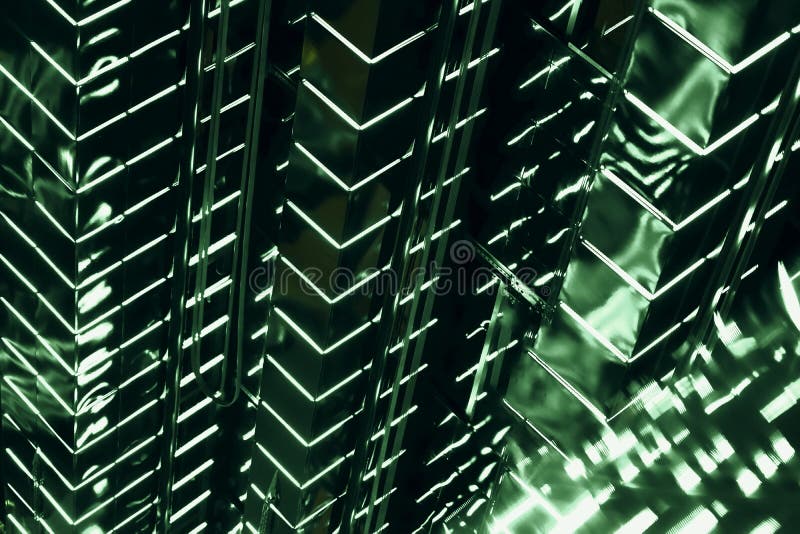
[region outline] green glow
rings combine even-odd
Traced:
[[[66,230],[47,210],[39,201],[35,201],[35,204],[39,210],[43,213],[48,221],[52,223],[55,229],[74,244],[75,240]]]
[[[792,34],[789,32],[783,32],[768,43],[735,65],[732,65],[713,50],[671,19],[656,9],[650,7],[649,10],[667,27],[711,61],[727,73],[732,74],[736,74],[742,71],[777,48],[790,39]]]
[[[799,332],[800,330],[800,300],[792,282],[792,279],[787,271],[783,262],[778,262],[778,275],[782,301],[788,314],[790,319]]]
[[[295,147],[314,164],[327,176],[342,189],[347,192],[353,192],[357,190],[385,174],[386,172],[400,163],[411,155],[411,150],[401,158],[397,158],[358,182],[354,186],[349,186],[334,173],[306,148],[298,142],[294,142]],[[284,164],[275,169],[280,171]],[[288,160],[284,165],[288,166]]]
[[[286,420],[281,417],[279,413],[272,408],[267,402],[262,399],[260,403],[263,406],[269,411],[272,416],[276,418],[281,425],[302,445],[306,448],[311,448],[320,443],[329,437],[354,417],[353,415],[349,415],[326,430],[318,435],[310,441],[308,441],[292,427]]]
[[[0,259],[17,277],[31,292],[35,294],[40,301],[67,330],[70,333],[74,334],[75,330],[47,299],[33,286],[31,282],[27,280],[21,272],[17,269],[0,253]]]
[[[482,62],[486,61],[487,59],[500,52],[500,48],[494,48],[482,56],[473,60],[469,62],[467,66],[467,70],[474,68]],[[459,75],[460,70],[456,69],[445,76],[445,81],[450,81],[457,78]]]
[[[554,62],[544,69],[536,73],[535,75],[524,82],[517,89],[523,89],[529,85],[533,83],[542,77],[550,74],[556,70],[562,65],[570,60],[572,58],[569,56],[565,56]]]
[[[133,0],[121,0],[107,7],[97,11],[97,12],[79,21],[76,21],[53,0],[45,0],[52,7],[69,23],[74,26],[85,26],[92,23],[115,11],[121,7],[130,3]]]
[[[164,322],[163,320],[159,320],[154,323],[143,330],[139,333],[134,336],[130,337],[120,344],[120,349],[124,349],[130,346],[150,333],[161,327]]]
[[[55,350],[46,339],[41,336],[35,328],[14,308],[8,302],[4,297],[0,297],[0,300],[6,307],[17,319],[42,345],[49,354],[72,376],[76,376],[76,372]]]
[[[468,166],[461,171],[453,176],[442,182],[442,187],[446,187],[469,172],[472,169]],[[431,196],[434,196],[436,188],[434,187],[428,191],[420,196],[420,200],[424,200]]]
[[[313,283],[306,275],[284,256],[280,256],[280,260],[286,265],[300,278],[321,298],[328,304],[335,304],[348,296],[388,269],[388,265],[379,270],[375,270],[369,275],[360,280],[332,299],[328,297],[326,293]]]
[[[576,133],[573,137],[573,143],[577,144],[580,140],[582,138],[590,132],[592,128],[595,124],[595,121],[590,121],[589,123]]]
[[[517,180],[509,185],[499,192],[490,196],[490,200],[494,202],[501,198],[512,191],[521,187],[522,183]]]
[[[262,452],[279,471],[289,480],[291,483],[299,489],[302,485],[297,479],[293,477],[291,473],[284,467],[270,454],[268,450],[263,447],[260,443],[256,443],[257,448]],[[263,493],[259,492],[261,495],[265,495]]]
[[[216,157],[216,161],[221,161],[233,154],[243,150],[245,146],[244,143],[242,143],[232,148],[227,151],[220,154]],[[202,164],[196,168],[196,174],[202,174],[206,169],[206,164]]]
[[[226,276],[206,288],[202,295],[206,298],[210,297],[226,288],[231,285],[231,280],[230,275],[226,275]],[[195,303],[195,297],[191,296],[187,301],[185,305],[186,309],[189,309],[193,307]]]
[[[397,454],[385,460],[382,464],[382,469],[385,469],[398,460],[406,451],[403,449]],[[378,468],[374,468],[363,476],[362,481],[363,483],[374,477]]]
[[[559,303],[560,308],[566,312],[568,316],[572,318],[575,322],[589,333],[599,342],[615,356],[623,362],[627,362],[628,358],[604,336],[598,331],[581,316],[571,308],[564,302]]]
[[[606,29],[603,33],[603,38],[629,22],[633,19],[633,15],[629,15],[620,21]]]
[[[351,382],[362,373],[362,370],[358,370],[316,397],[312,395],[284,368],[271,356],[267,354],[267,359],[302,395],[312,402],[320,402]]]
[[[70,140],[74,141],[77,139],[44,105],[7,70],[0,63],[0,72],[10,81],[29,99],[47,116],[50,121],[60,129]]]
[[[37,523],[43,527],[47,532],[51,534],[56,534],[43,518],[37,516],[33,509],[13,486],[9,483],[7,485],[9,488],[25,506],[30,512],[32,516],[36,518]],[[23,527],[20,532],[27,532]]]
[[[343,243],[340,244],[334,239],[320,226],[291,201],[286,199],[286,204],[325,240],[331,245],[338,250],[342,250],[347,248],[361,239],[387,223],[392,217],[390,214],[360,232]]]
[[[313,396],[286,370],[271,356],[267,354],[267,359],[299,392],[311,402],[315,402],[317,399]]]
[[[221,363],[224,359],[224,355],[218,353],[218,355],[202,365],[201,365],[200,369],[201,373],[204,373]],[[180,380],[180,387],[184,388],[190,384],[195,381],[195,377],[194,373],[190,373]]]
[[[74,454],[75,451],[64,441],[46,420],[41,413],[30,401],[25,394],[20,391],[13,382],[4,376],[3,380],[17,396],[22,401],[32,414],[38,418],[50,432],[65,448],[70,454]]]
[[[703,156],[703,149],[683,133],[638,98],[628,91],[625,91],[625,97],[635,106],[647,116],[678,140],[686,147],[699,156]]]
[[[237,51],[229,55],[225,56],[223,63],[227,63],[255,48],[255,43],[249,43]],[[229,104],[222,107],[221,112],[227,111],[229,109],[249,100],[251,95],[246,94]],[[216,63],[213,62],[204,68],[204,72],[212,72],[216,67]],[[210,120],[210,116],[204,119],[200,122],[206,122]]]
[[[376,506],[393,494],[398,488],[394,487],[393,488],[381,496],[376,499],[372,504]],[[355,514],[355,519],[358,519],[366,514],[369,506],[362,508],[359,512]],[[376,533],[380,531],[381,529],[377,530],[376,529]]]
[[[461,8],[458,13],[459,16],[462,16],[472,11],[474,8],[476,2],[474,1],[473,1]],[[490,0],[483,0],[479,3],[481,4],[485,4]]]
[[[183,342],[182,348],[185,350],[192,346],[192,345],[196,339],[201,339],[207,336],[207,335],[224,326],[228,323],[229,319],[228,315],[225,315],[215,320],[211,323],[203,327],[199,333],[195,333],[193,337],[187,337]]]
[[[564,112],[567,109],[572,106],[572,102],[569,101],[557,110],[541,119],[537,120],[517,135],[511,138],[506,144],[507,146],[511,146],[522,140],[523,138],[543,124],[545,124]]]
[[[493,360],[518,344],[518,340],[515,339],[506,345],[492,352],[485,356],[485,362],[489,362]],[[467,378],[470,375],[474,373],[479,369],[481,362],[479,362],[465,371],[455,379],[456,382],[460,382]]]
[[[95,179],[78,187],[77,193],[82,194],[90,190],[99,184],[104,182],[120,173],[128,167],[133,165],[169,145],[177,138],[173,136],[160,142],[127,161],[125,164],[118,165]]]
[[[528,355],[532,358],[549,374],[558,382],[574,397],[589,410],[590,413],[600,422],[605,424],[606,420],[606,416],[584,396],[567,381],[564,379],[538,356],[533,352],[529,350]]]
[[[548,18],[552,22],[554,21],[569,11],[570,7],[576,4],[580,6],[581,0],[568,0],[566,4],[564,4],[561,8]]]
[[[185,421],[195,414],[211,404],[212,400],[208,397],[204,397],[203,399],[196,403],[191,407],[180,413],[177,419],[179,424]]]
[[[468,123],[473,121],[486,112],[487,110],[486,108],[482,108],[476,112],[472,115],[457,122],[455,126],[455,131],[463,127]],[[435,143],[440,141],[448,137],[448,131],[450,130],[446,129],[440,133],[436,135],[432,138],[431,143]]]
[[[763,408],[760,411],[761,414],[768,423],[771,423],[779,417],[795,406],[800,398],[800,380],[796,380],[786,386],[783,391]]]
[[[199,505],[203,502],[208,499],[211,494],[211,489],[207,489],[204,491],[194,499],[187,504],[182,508],[176,511],[170,518],[170,523],[174,523],[180,520],[183,516],[187,514],[194,508]]]
[[[301,83],[321,100],[332,111],[342,119],[355,130],[362,131],[367,129],[393,114],[403,108],[407,106],[413,101],[413,97],[409,97],[362,124],[360,124],[353,119],[335,103],[326,96],[305,78]]]
[[[9,513],[7,516],[8,520],[21,532],[27,532],[27,531],[16,519],[13,515]],[[41,518],[37,518],[37,521],[41,521]]]
[[[195,446],[204,441],[210,436],[217,432],[219,429],[218,425],[214,424],[178,448],[175,453],[175,457],[179,457]]]
[[[435,318],[430,321],[424,326],[414,331],[407,339],[412,340],[419,336],[422,333],[427,330],[438,322],[438,318]],[[401,341],[396,344],[390,348],[389,353],[391,354],[401,349],[404,345],[404,341]],[[421,371],[424,366],[417,371]]]
[[[94,439],[85,443],[77,448],[76,453],[81,453],[85,452],[96,444],[101,442],[110,436],[114,435],[118,432],[120,428],[126,425],[142,414],[146,412],[154,406],[158,404],[158,399],[153,399],[140,407],[128,416],[120,420],[120,422],[106,430]]]
[[[325,349],[322,348],[306,333],[284,312],[277,307],[272,308],[277,315],[283,319],[285,323],[293,329],[296,333],[321,355],[323,355],[331,352],[369,327],[373,321],[368,322]]]
[[[29,237],[4,213],[0,211],[0,216],[12,230],[28,244],[46,263],[70,289],[75,289],[74,285],[66,276],[44,252],[33,240]]]
[[[678,530],[675,530],[676,534],[705,534],[712,532],[718,521],[711,511],[706,509],[702,509],[694,515],[690,519],[683,523],[682,527]]]
[[[217,8],[210,9],[207,16],[209,20],[220,15],[221,9],[220,7],[215,7]],[[243,3],[246,0],[230,0],[230,7],[232,8]]]
[[[439,230],[431,234],[430,243],[437,240],[448,233],[453,229],[460,225],[461,221],[460,219],[456,219],[456,220],[446,227]],[[409,249],[408,254],[414,254],[420,251],[424,248],[425,242],[424,240],[418,243]]]
[[[419,292],[420,294],[431,287],[440,279],[438,275],[432,279],[425,282],[419,286]],[[403,306],[414,300],[415,292],[410,292],[407,296],[400,300],[399,305]]]
[[[364,62],[370,65],[374,65],[387,58],[396,52],[414,42],[424,36],[426,33],[421,31],[402,41],[373,58],[369,57],[356,46],[323,19],[315,13],[311,13],[311,18],[324,28],[336,39],[341,42],[344,46],[350,50],[360,59]]]
[[[31,151],[35,150],[28,140],[23,137],[16,129],[1,116],[0,117],[0,122],[16,139],[22,143],[25,148]]]
[[[209,247],[207,252],[208,256],[210,256],[222,249],[231,244],[235,241],[237,237],[235,233],[231,233],[215,242]],[[193,266],[197,264],[199,259],[198,254],[195,254],[190,258],[189,265]]]
[[[98,125],[77,137],[77,141],[80,142],[89,138],[108,127],[128,117],[132,114],[142,109],[148,105],[159,100],[177,90],[180,84],[174,84],[137,104],[125,111]]]

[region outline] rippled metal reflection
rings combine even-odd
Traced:
[[[539,86],[538,96],[560,107],[523,133],[534,146],[552,146],[523,168],[522,177],[545,201],[540,213],[552,208],[565,214],[563,235],[576,234],[560,255],[551,255],[553,278],[564,276],[551,320],[530,334],[503,401],[519,426],[506,454],[509,464],[488,529],[497,532],[647,531],[773,531],[798,521],[783,505],[785,487],[796,475],[793,434],[773,421],[778,417],[763,411],[793,380],[788,361],[796,351],[797,332],[789,320],[794,289],[785,269],[779,297],[776,254],[793,254],[795,194],[790,182],[794,168],[797,70],[791,67],[798,50],[794,31],[800,12],[789,4],[745,2],[713,7],[692,2],[636,3],[616,31],[626,33],[625,45],[606,44],[619,52],[617,71],[608,70],[607,53],[592,52],[597,42],[550,25],[543,14],[534,13],[534,33],[546,34],[554,55],[541,58],[542,69],[519,85],[520,92]],[[576,104],[595,96],[613,110],[607,133],[599,131],[590,150],[548,122],[561,120],[569,127]],[[559,211],[561,198],[578,192],[573,177],[554,187],[552,176],[577,176],[587,173],[585,211]],[[591,168],[587,171],[570,162],[554,165],[566,151],[582,158]],[[596,78],[621,87],[620,97],[598,91]],[[527,245],[530,234],[518,236],[518,243],[535,257],[540,247]],[[591,20],[594,2],[577,9]],[[606,24],[595,18],[595,28],[605,34]],[[588,132],[603,122],[588,120]],[[709,16],[727,23],[710,25]],[[563,84],[577,86],[567,94]]]

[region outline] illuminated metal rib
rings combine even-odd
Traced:
[[[332,237],[318,224],[291,201],[287,199],[286,205],[320,235],[326,241],[331,245],[338,250],[346,249],[371,233],[385,225],[391,219],[391,215],[386,216],[341,244]]]
[[[326,96],[312,84],[308,80],[304,79],[301,83],[324,103],[332,111],[341,118],[356,131],[361,131],[366,130],[412,103],[413,98],[409,97],[401,101],[388,109],[365,122],[361,125],[353,119],[335,103]]]
[[[105,8],[99,10],[95,13],[77,21],[70,16],[55,0],[45,0],[63,19],[73,26],[79,27],[84,26],[97,21],[109,14],[126,5],[131,3],[132,0],[120,0],[115,3],[110,5]]]
[[[352,52],[360,59],[364,62],[370,65],[376,64],[387,58],[393,54],[424,36],[425,32],[421,31],[413,35],[381,53],[373,58],[369,57],[364,53],[355,45],[323,19],[315,13],[311,13],[310,17],[326,30],[336,39]]]
[[[396,159],[361,180],[352,186],[348,185],[336,175],[299,142],[293,143],[304,156],[305,156],[329,177],[335,183],[346,192],[351,193],[370,183],[381,176],[400,163],[406,158],[411,155],[409,151],[403,158]]]
[[[783,32],[761,48],[757,50],[735,65],[731,64],[685,29],[655,8],[650,7],[649,9],[652,14],[668,28],[695,49],[727,73],[732,74],[737,74],[767,55],[790,39],[794,33],[798,33],[793,28],[791,32]]]

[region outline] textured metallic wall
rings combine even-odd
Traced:
[[[0,392],[4,525],[11,532],[511,532],[774,531],[800,524],[796,511],[795,363],[799,330],[797,180],[800,9],[793,0],[711,2],[646,0],[213,0],[10,0],[0,5]]]

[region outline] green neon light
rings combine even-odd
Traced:
[[[560,301],[559,307],[566,312],[568,316],[572,318],[575,322],[589,333],[608,350],[622,362],[626,363],[628,359],[623,353],[581,316],[565,303]]]
[[[481,63],[487,60],[491,57],[500,52],[500,48],[494,48],[488,52],[480,57],[476,58],[469,62],[467,66],[467,70],[471,69],[475,67]],[[459,76],[460,70],[456,69],[445,76],[445,81],[451,81]]]
[[[221,161],[231,155],[240,151],[244,149],[245,145],[246,144],[242,143],[225,152],[220,154],[216,157],[216,161]],[[195,170],[196,174],[202,174],[206,169],[206,164],[202,164]]]
[[[457,382],[461,382],[469,376],[477,371],[484,361],[489,362],[493,360],[518,344],[518,340],[515,339],[503,347],[499,348],[487,355],[483,361],[476,364],[460,375],[454,380]]]
[[[14,487],[9,483],[7,485],[12,492],[16,495],[18,499],[30,512],[31,517],[34,517],[37,522],[50,534],[55,534],[55,533],[45,520],[41,517],[36,514],[33,509]],[[28,531],[22,527],[21,532],[26,532]]]
[[[563,15],[569,11],[572,6],[576,3],[576,0],[570,0],[560,8],[552,15],[549,18],[550,21],[553,22]],[[577,4],[580,6],[581,0],[577,0]]]
[[[207,335],[224,326],[228,323],[229,319],[228,315],[224,315],[202,328],[202,329],[199,333],[195,333],[193,337],[189,337],[184,339],[182,347],[185,350],[192,346],[193,343],[197,340],[206,337]]]
[[[468,123],[475,120],[486,112],[488,108],[482,108],[470,116],[463,119],[457,122],[455,126],[455,131],[463,127]],[[436,143],[449,136],[449,130],[447,127],[445,130],[438,134],[433,137],[431,143]]]
[[[278,422],[302,445],[306,448],[312,448],[320,443],[330,436],[342,427],[348,422],[353,419],[354,415],[349,415],[326,430],[318,435],[313,440],[308,441],[299,433],[275,410],[262,398],[261,403]]]
[[[235,52],[225,57],[223,63],[227,63],[255,48],[255,43],[251,42]],[[250,96],[251,95],[247,94],[239,98],[231,104],[222,107],[220,111],[226,111],[225,107],[229,109],[234,106],[249,100]],[[216,62],[213,62],[204,68],[204,72],[211,72],[215,70],[216,66]],[[210,119],[210,115],[207,120],[205,119],[201,122],[206,122]]]
[[[47,3],[53,8],[70,24],[77,27],[85,26],[100,19],[122,7],[130,3],[133,0],[121,0],[107,7],[102,9],[95,13],[79,21],[74,20],[63,8],[61,8],[55,0],[46,0]]]
[[[341,245],[327,233],[327,232],[290,200],[286,200],[285,204],[311,227],[326,241],[331,245],[338,250],[344,250],[364,237],[387,223],[392,217],[390,214],[360,232],[343,243]]]
[[[177,457],[179,457],[191,449],[198,444],[202,442],[207,438],[218,431],[219,429],[218,425],[214,424],[184,444],[176,450],[175,455]]]
[[[170,518],[170,524],[174,523],[178,521],[185,515],[208,498],[211,494],[211,489],[207,489],[199,495],[194,499],[187,504],[182,508],[175,512]]]
[[[446,180],[442,183],[442,187],[446,187],[469,172],[471,168],[467,166],[463,170],[451,177]],[[420,200],[424,200],[431,196],[435,195],[435,186],[428,191],[420,196]]]
[[[126,425],[142,414],[158,404],[158,399],[153,399],[145,404],[123,419],[117,424],[109,428],[94,439],[83,444],[78,447],[75,453],[83,453],[97,444],[101,442],[110,436],[114,435],[122,427]]]
[[[208,256],[210,256],[222,249],[231,244],[235,241],[236,237],[235,232],[229,234],[226,236],[215,242],[209,247],[207,252]],[[198,254],[195,254],[190,258],[189,265],[192,266],[197,265],[199,257]]]
[[[44,337],[42,337],[34,327],[12,306],[8,302],[4,297],[0,297],[0,300],[12,314],[42,345],[49,354],[72,376],[77,376],[76,371],[65,361],[61,357]]]
[[[295,147],[308,159],[318,167],[327,176],[343,190],[347,192],[353,192],[357,190],[385,174],[386,172],[400,163],[411,155],[411,150],[402,157],[394,160],[361,180],[352,186],[349,186],[334,173],[306,148],[298,142],[294,142]],[[288,166],[288,160],[285,164],[275,169],[279,171],[285,166]]]
[[[353,119],[337,105],[312,84],[307,80],[303,79],[301,83],[307,88],[334,112],[338,116],[344,120],[349,126],[358,131],[363,131],[367,129],[409,105],[413,101],[413,97],[409,97],[396,104],[388,109],[362,124],[360,124]]]
[[[768,43],[737,64],[733,65],[723,58],[712,49],[671,19],[653,7],[648,7],[649,11],[669,29],[728,74],[737,74],[768,54],[789,40],[794,32],[783,32]]]
[[[778,262],[778,269],[779,286],[783,303],[791,321],[800,332],[800,301],[797,292],[794,287],[792,280],[783,262]]]
[[[603,38],[629,22],[633,19],[633,15],[630,15],[603,31]]]
[[[25,148],[31,151],[35,150],[33,146],[25,137],[21,134],[9,123],[0,115],[0,122],[16,139],[22,143]]]
[[[55,273],[69,288],[74,290],[75,286],[35,242],[28,236],[4,213],[0,210],[0,216],[12,230],[30,246],[45,262]]]
[[[335,39],[339,41],[347,48],[355,54],[362,61],[370,65],[376,64],[387,58],[396,52],[409,45],[424,36],[426,33],[421,31],[404,40],[376,56],[372,58],[367,55],[323,19],[315,13],[311,13],[311,18],[330,33]]]
[[[317,286],[298,268],[290,261],[284,255],[279,258],[286,265],[296,274],[321,298],[330,305],[335,304],[348,296],[388,269],[388,265],[379,270],[375,270],[369,275],[365,277],[332,299],[328,297],[326,293]]]

